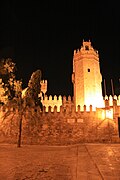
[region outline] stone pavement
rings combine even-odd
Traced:
[[[78,161],[77,178],[75,179],[82,180],[80,179],[87,180],[85,179],[97,180],[101,179],[108,180],[120,180],[120,144],[86,144],[82,146],[79,145],[78,148]]]
[[[16,145],[0,144],[0,180],[28,180],[26,179],[35,180],[104,180],[120,180],[120,144],[94,144],[89,143],[85,144],[81,144],[68,146],[52,146],[28,145],[24,145],[20,148],[17,148]]]

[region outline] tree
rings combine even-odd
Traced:
[[[9,96],[8,97],[8,99],[13,99],[15,95],[14,86],[15,76],[15,72],[16,68],[15,63],[11,60],[13,59],[8,58],[6,59],[1,59],[0,62],[0,77],[2,80],[4,84],[3,88],[5,89],[5,95]]]
[[[13,114],[13,115],[10,120],[10,121],[12,120],[13,122],[15,115],[13,111],[12,111],[10,107],[13,107],[13,109],[18,109],[18,119],[19,123],[18,132],[17,147],[21,147],[22,126],[23,115],[24,116],[25,114],[27,106],[32,107],[40,106],[42,110],[42,104],[40,100],[38,95],[40,94],[41,88],[40,82],[41,80],[41,70],[38,70],[32,73],[31,77],[29,81],[25,97],[23,99],[22,96],[22,81],[18,80],[15,79],[15,75],[14,74],[16,67],[15,68],[15,63],[13,63],[11,59],[2,59],[0,62],[0,78],[2,78],[2,79],[0,82],[0,86],[2,90],[1,93],[1,95],[7,98],[8,98],[8,100],[6,104],[6,107],[9,109],[7,110],[9,111],[5,112],[3,120],[11,114]],[[3,79],[4,82],[2,82]],[[1,98],[0,100],[1,102]],[[31,115],[32,117],[32,114]]]
[[[21,147],[21,142],[22,126],[22,119],[23,113],[26,109],[27,106],[33,107],[38,106],[40,106],[42,110],[42,104],[40,100],[38,95],[40,94],[41,88],[40,82],[41,80],[41,70],[36,70],[36,71],[32,73],[31,77],[28,84],[28,88],[27,88],[25,97],[22,100],[22,93],[19,93],[19,104],[20,102],[19,106],[20,112],[19,127],[19,131],[18,142],[17,146],[20,147]]]
[[[41,70],[36,70],[36,71],[32,73],[31,77],[28,84],[28,88],[27,89],[25,98],[26,98],[27,105],[31,106],[31,103],[33,106],[37,106],[39,105],[42,109],[42,105],[40,100],[39,95],[41,91],[41,87],[40,83],[41,79]]]
[[[3,84],[2,79],[0,79],[0,104],[2,104],[2,105],[7,103],[8,97],[6,94],[7,88],[4,88],[4,82]]]
[[[11,60],[13,59],[8,58],[6,59],[1,59],[0,62],[0,101],[2,105],[4,104],[6,109],[7,107],[8,109],[8,110],[5,114],[3,120],[7,117],[12,113],[9,107],[18,108],[19,118],[19,123],[18,140],[18,147],[20,147],[21,139],[22,120],[22,100],[21,96],[22,92],[22,82],[18,80],[15,79],[15,72],[16,68],[15,63]],[[13,121],[14,116],[13,114],[12,119]],[[11,119],[10,120],[11,122]]]

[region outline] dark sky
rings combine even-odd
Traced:
[[[68,0],[63,2],[43,1],[11,1],[13,0],[5,1],[0,2],[0,57],[6,58],[7,57],[11,57],[16,64],[18,70],[17,73],[18,79],[23,78],[23,87],[26,87],[31,75],[34,70],[41,69],[42,71],[42,79],[48,79],[48,95],[52,94],[53,95],[72,95],[72,85],[71,81],[72,67],[73,50],[81,47],[83,39],[87,41],[90,39],[94,48],[98,50],[100,58],[100,65],[102,76],[106,80],[107,90],[107,94],[111,93],[110,79],[113,79],[115,94],[120,93],[120,84],[119,82],[120,74],[120,16],[119,5],[113,1],[95,1],[97,2],[89,1],[78,1],[74,0],[72,1]]]

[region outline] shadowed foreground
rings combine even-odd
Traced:
[[[20,148],[17,148],[16,145],[0,144],[0,180],[28,180],[26,179],[35,180],[89,180],[87,179],[94,180],[99,180],[103,179],[108,180],[112,179],[116,180],[120,180],[120,167],[119,169],[120,161],[120,144],[82,144],[71,146],[51,146],[29,145],[25,145]]]

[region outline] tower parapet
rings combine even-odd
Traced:
[[[83,44],[80,49],[74,50],[74,60],[78,60],[79,58],[83,59],[81,58],[86,58],[90,59],[93,58],[97,60],[98,62],[99,60],[99,55],[97,50],[93,49],[92,45],[91,47],[91,42],[90,41],[88,42],[84,42],[83,40]]]

